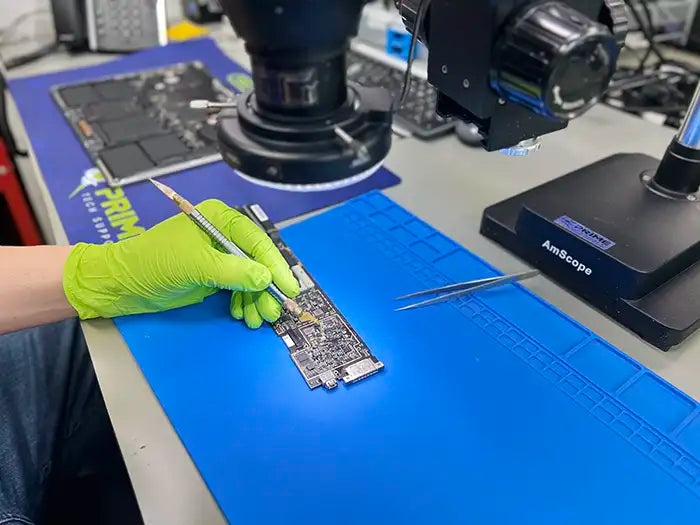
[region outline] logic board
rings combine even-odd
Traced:
[[[221,101],[230,100],[234,95],[199,62],[186,62],[165,67],[73,84],[52,87],[53,97],[85,149],[104,176],[110,186],[118,186],[191,168],[220,160],[215,129],[216,117],[205,110],[189,108],[189,102],[194,99]]]
[[[307,321],[303,322],[284,311],[273,327],[289,350],[290,356],[311,389],[322,385],[329,390],[337,387],[339,379],[348,384],[359,381],[382,370],[384,366],[371,352],[367,346],[282,239],[279,232],[259,205],[252,205],[236,208],[242,213],[246,215],[268,234],[285,258],[300,284],[300,294],[295,300],[304,310],[309,312],[317,319],[318,323]]]

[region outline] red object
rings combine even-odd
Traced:
[[[31,209],[27,201],[21,185],[16,173],[13,162],[9,155],[4,142],[0,139],[0,196],[4,198],[7,203],[11,217],[18,232],[20,241],[24,245],[37,245],[42,244],[42,239]]]

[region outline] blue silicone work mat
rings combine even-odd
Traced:
[[[50,95],[51,86],[75,83],[177,63],[199,60],[231,90],[238,91],[236,87],[247,84],[248,72],[225,55],[211,39],[200,39],[150,49],[96,66],[31,77],[14,79],[9,82],[9,88],[18,108],[38,163],[69,240],[101,243],[115,241],[135,235],[173,214],[172,204],[156,194],[148,181],[113,189],[107,188],[101,177],[85,177],[87,171],[93,169],[92,162]],[[325,192],[294,193],[262,187],[244,180],[222,161],[164,177],[163,181],[172,185],[194,203],[215,196],[231,205],[243,205],[257,202],[268,209],[271,220],[278,221],[346,200],[373,189],[389,187],[400,182],[398,177],[384,168],[357,185]],[[133,210],[134,214],[114,222],[107,211],[119,211],[118,216]]]
[[[497,274],[493,268],[380,193],[375,191],[282,231],[282,235],[384,365],[386,370],[359,383],[331,391],[309,390],[288,355],[286,347],[269,326],[253,332],[228,317],[228,294],[220,293],[195,306],[159,314],[119,318],[117,324],[151,386],[230,523],[424,523],[447,524],[486,523],[697,523],[700,512],[700,419],[696,402],[517,284],[433,307],[396,314],[393,297],[428,287]]]

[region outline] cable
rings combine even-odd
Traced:
[[[626,0],[630,15],[636,22],[648,45],[642,57],[637,56],[636,65],[626,68],[621,66],[616,73],[613,81],[607,90],[603,102],[612,107],[638,115],[649,112],[665,115],[665,126],[676,127],[681,122],[697,85],[700,69],[690,64],[667,58],[656,42],[652,11],[649,0]],[[652,56],[657,59],[650,63]]]
[[[653,67],[657,69],[662,66],[668,65],[675,66],[690,74],[696,75],[700,75],[700,68],[684,62],[667,58],[662,52],[654,38],[654,34],[653,17],[650,5],[648,0],[635,0],[635,4],[641,7],[647,22],[645,23],[638,11],[629,0],[627,0],[627,4],[632,15],[635,19],[649,46],[637,69],[638,74],[643,72],[648,60],[652,53],[656,55],[659,60]]]
[[[673,75],[662,71],[657,71],[649,75],[635,75],[629,78],[616,81],[611,83],[606,91],[608,93],[640,88],[657,83],[664,83],[669,84],[673,82],[677,82],[683,79],[683,75],[677,74]]]
[[[648,23],[648,29],[652,37],[655,32],[653,21],[652,13],[649,5],[648,0],[636,0],[641,5],[647,19]]]
[[[54,41],[39,48],[29,53],[10,58],[5,60],[0,57],[0,58],[4,63],[6,69],[8,70],[25,65],[44,57],[52,53],[58,49],[60,45],[59,41]]]
[[[643,71],[652,53],[656,54],[660,62],[664,63],[666,59],[658,47],[654,39],[653,21],[650,8],[646,0],[636,0],[634,4],[628,1],[629,10],[647,41],[649,46],[646,53],[642,59],[638,68],[639,72]],[[635,6],[635,4],[641,6],[647,18],[648,26],[645,22]]]
[[[619,109],[623,109],[629,112],[647,112],[662,113],[666,114],[671,113],[676,113],[687,110],[687,105],[663,106],[657,106],[653,105],[647,106],[629,106],[629,105]]]
[[[0,55],[0,61],[3,61],[6,71],[26,64],[39,59],[55,51],[60,45],[58,41],[54,41],[44,45],[35,50],[23,55],[16,56],[8,59],[4,59]],[[47,8],[38,8],[21,14],[0,30],[0,46],[10,33],[14,31],[22,22],[35,16],[49,11]]]
[[[413,63],[415,56],[415,49],[418,39],[418,35],[423,24],[430,0],[420,0],[419,4],[417,8],[415,23],[411,39],[406,69],[404,76],[402,90],[399,96],[392,105],[392,112],[398,111],[404,104],[409,93],[412,79],[411,72]]]
[[[37,8],[22,14],[17,17],[1,29],[0,30],[0,44],[4,44],[4,40],[6,39],[7,35],[15,31],[24,21],[33,17],[39,14],[48,13],[50,9],[43,7],[41,8]]]
[[[647,38],[649,41],[649,47],[640,65],[642,71],[647,59],[651,56],[652,52],[656,54],[660,61],[660,63],[664,63],[666,59],[665,58],[656,44],[654,37],[656,32],[654,27],[652,14],[647,0],[638,0],[643,9],[648,23]]]

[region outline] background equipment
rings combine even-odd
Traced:
[[[223,15],[221,6],[218,0],[181,0],[182,8],[184,15],[195,23],[206,23],[220,21]]]
[[[215,117],[209,117],[205,109],[193,109],[188,105],[191,99],[200,97],[223,102],[234,95],[199,62],[190,62],[92,81],[52,87],[52,95],[82,144],[110,185],[119,186],[221,160],[216,147]]]
[[[52,0],[51,5],[55,29],[57,40],[69,49],[74,50],[85,48],[87,45],[87,29],[85,17],[85,2],[77,0]]]
[[[478,125],[486,150],[512,149],[523,140],[529,149],[537,136],[565,128],[568,121],[582,114],[602,96],[613,74],[626,31],[625,4],[616,0],[521,1],[511,2],[453,2],[446,0],[399,0],[395,2],[412,37],[400,98],[392,99],[387,91],[346,82],[345,52],[350,38],[356,34],[365,0],[319,0],[301,4],[288,0],[225,0],[220,3],[238,35],[244,39],[252,64],[254,89],[238,98],[238,109],[221,112],[217,135],[224,158],[231,166],[262,184],[300,189],[312,184],[316,190],[351,183],[369,175],[382,161],[391,143],[391,115],[402,107],[410,90],[411,68],[417,40],[429,47],[428,81],[437,88],[436,107],[441,118],[458,117]]]
[[[457,116],[478,126],[483,138],[483,146],[490,151],[507,148],[541,135],[565,128],[569,120],[581,115],[601,98],[614,72],[619,51],[624,43],[627,25],[623,2],[614,0],[598,1],[579,0],[536,2],[528,1],[506,2],[451,2],[447,0],[395,0],[407,29],[429,47],[428,80],[439,90],[437,109],[440,114]]]
[[[423,140],[428,140],[440,137],[452,132],[455,126],[455,119],[451,117],[444,118],[436,113],[436,107],[438,92],[427,80],[427,73],[413,68],[411,85],[405,102],[397,110],[394,116],[394,127]],[[346,57],[348,79],[361,85],[371,87],[384,87],[395,97],[399,96],[403,86],[404,78],[405,62],[358,42],[354,42]]]
[[[73,49],[82,49],[87,47],[90,51],[101,52],[129,52],[167,43],[167,31],[166,0],[51,0],[51,4],[58,41]]]
[[[238,96],[238,109],[224,111],[219,115],[218,136],[223,159],[251,179],[270,186],[302,190],[310,185],[315,189],[326,189],[351,184],[368,177],[380,166],[391,145],[391,97],[386,90],[347,83],[345,57],[349,39],[356,34],[364,0],[307,2],[258,0],[234,0],[221,3],[238,36],[244,39],[251,59],[254,90]]]
[[[91,51],[127,52],[167,43],[167,24],[165,0],[118,0],[85,0],[88,37],[88,45]]]

